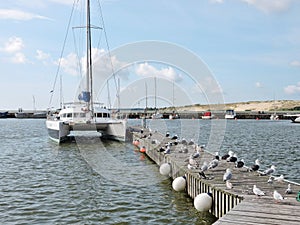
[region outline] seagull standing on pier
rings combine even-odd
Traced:
[[[276,202],[280,201],[284,199],[280,193],[275,190],[274,189],[273,198],[274,198]]]
[[[227,167],[226,171],[223,176],[223,181],[225,181],[225,182],[230,180],[232,177],[232,173],[230,169],[228,168]]]
[[[265,170],[261,175],[269,175],[275,172],[275,168],[277,168],[273,165],[272,164],[271,168]]]
[[[220,160],[219,152],[215,152],[215,159]]]
[[[274,179],[274,177],[270,176],[267,182],[268,184],[272,184]]]
[[[192,154],[192,158],[195,159],[200,157],[200,153],[198,149],[197,150],[196,152]]]
[[[181,144],[186,145],[187,145],[187,142],[185,138],[183,138],[182,137]]]
[[[200,169],[199,176],[202,178],[207,179],[207,178],[204,172],[208,170],[208,165],[206,161],[204,161],[204,162]]]
[[[236,154],[232,154],[227,160],[229,162],[234,162],[234,164],[237,160],[237,155]]]
[[[233,152],[231,151],[230,151],[229,152],[222,156],[221,159],[223,160],[227,160],[232,154],[233,156]]]
[[[203,171],[203,172],[207,171],[208,167],[208,165],[206,161],[204,161],[203,165],[201,167],[201,171]]]
[[[175,134],[171,139],[172,140],[177,140],[178,138],[179,137]]]
[[[192,156],[191,154],[188,161],[190,163],[188,164],[195,165],[197,164],[197,162],[193,157],[193,153]]]
[[[211,161],[208,166],[208,169],[212,169],[218,166],[218,160],[215,159]]]
[[[195,143],[193,139],[191,139],[188,144],[189,145],[194,145]]]
[[[283,182],[284,180],[284,175],[280,175],[280,176],[273,179],[278,182]]]
[[[261,197],[259,196],[263,196],[266,194],[255,185],[253,185],[253,193],[258,196]]]
[[[258,171],[258,170],[260,167],[260,163],[259,159],[256,159],[254,164],[251,166],[250,171]]]
[[[236,163],[236,167],[239,168],[240,168],[244,167],[244,163],[245,164],[243,159],[242,159]]]
[[[201,178],[208,179],[203,171],[200,171],[199,174],[200,179]]]
[[[165,151],[164,152],[165,155],[168,154],[172,153],[171,152],[171,150],[170,145],[167,145],[167,147]]]
[[[190,170],[195,170],[196,168],[196,166],[189,164],[188,163],[187,168]]]
[[[292,194],[293,192],[291,188],[291,184],[288,184],[288,187],[285,192],[287,194]]]

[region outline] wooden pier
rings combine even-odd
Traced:
[[[268,183],[269,176],[261,176],[261,172],[249,172],[248,167],[236,168],[234,163],[228,162],[225,160],[220,160],[218,166],[205,172],[208,179],[200,178],[199,173],[200,169],[187,169],[187,160],[194,151],[195,147],[192,145],[186,145],[180,144],[171,146],[171,154],[165,154],[159,151],[160,148],[172,140],[159,133],[155,133],[151,134],[146,130],[142,133],[137,128],[133,134],[133,140],[139,140],[139,147],[145,147],[147,156],[160,166],[164,163],[169,163],[171,166],[170,178],[174,179],[185,174],[187,183],[186,190],[188,195],[194,199],[198,194],[210,192],[213,197],[213,204],[210,212],[219,219],[213,224],[296,224],[300,224],[300,203],[296,200],[298,192],[300,191],[300,184],[285,180],[280,182],[275,180],[273,183]],[[223,180],[223,176],[227,168],[231,169],[233,176],[231,181],[233,188],[228,190]],[[214,159],[214,155],[204,150],[197,160],[200,166],[206,161],[208,163]],[[252,191],[253,185],[257,185],[261,190],[265,192],[265,196],[258,197]],[[276,190],[284,196],[284,200],[277,203],[273,197],[274,190]],[[289,182],[292,185],[293,194],[285,194]],[[184,153],[182,148],[187,148],[188,152]]]

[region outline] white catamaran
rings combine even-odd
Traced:
[[[91,49],[92,51],[91,29],[90,4],[90,0],[86,0],[86,26],[83,27],[86,29],[86,50],[87,58],[85,86],[83,91],[78,95],[78,100],[71,103],[61,103],[62,108],[58,111],[49,111],[47,116],[46,125],[48,132],[50,138],[60,143],[67,140],[76,133],[82,133],[82,131],[96,131],[101,133],[101,137],[121,141],[125,141],[126,137],[126,119],[118,119],[112,115],[111,111],[102,104],[93,102],[93,72],[92,70],[93,66]]]

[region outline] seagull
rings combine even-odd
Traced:
[[[288,184],[288,187],[285,192],[287,194],[292,194],[293,192],[291,188],[291,186],[292,185]]]
[[[272,164],[271,168],[265,170],[261,175],[269,175],[275,172],[275,168],[277,168],[273,165]]]
[[[232,153],[234,152],[230,151],[229,152],[221,157],[222,160],[226,160],[232,155],[234,154]]]
[[[182,148],[182,152],[184,153],[188,153],[188,148],[186,146]]]
[[[196,167],[190,164],[188,164],[187,167],[189,170],[193,170],[197,168]]]
[[[275,181],[282,182],[284,181],[284,175],[280,175],[279,177],[274,178]]]
[[[188,144],[189,145],[194,145],[195,143],[193,139],[191,139]]]
[[[181,144],[186,145],[187,145],[187,142],[185,138],[183,138],[182,137]]]
[[[228,189],[232,189],[233,187],[232,183],[228,180],[226,182],[226,186]]]
[[[267,183],[272,184],[274,179],[274,177],[270,176],[267,182]]]
[[[199,173],[199,177],[206,179],[207,179],[207,178],[203,171],[200,171]]]
[[[170,135],[169,131],[168,133],[167,131],[165,137],[169,137]]]
[[[179,137],[175,134],[171,139],[172,140],[177,140],[178,138]]]
[[[161,147],[157,150],[160,152],[164,152],[166,150],[162,147]]]
[[[228,168],[227,167],[226,171],[223,176],[223,181],[227,181],[231,179],[232,177],[232,173],[230,169]]]
[[[257,189],[256,185],[253,185],[253,193],[258,196],[262,196],[266,194],[258,188]]]
[[[170,146],[168,144],[166,151],[165,149],[164,154],[170,154],[171,152]]]
[[[208,169],[212,169],[218,166],[218,160],[215,159],[211,161],[208,166]]]
[[[242,158],[241,160],[237,162],[236,167],[239,168],[245,167],[244,166],[244,161]]]
[[[236,162],[237,160],[237,155],[235,154],[231,155],[227,160],[229,162]]]
[[[205,151],[204,150],[204,146],[202,144],[201,147],[198,143],[195,147],[195,150],[201,152]]]
[[[192,158],[195,159],[200,157],[200,153],[198,149],[193,155],[192,153]]]
[[[208,168],[208,165],[206,161],[205,160],[201,168],[201,171],[205,172]]]
[[[190,155],[189,159],[188,163],[189,161],[189,164],[194,165],[198,162],[193,158],[193,155]]]
[[[156,139],[153,139],[151,142],[151,144],[158,144],[160,142]]]
[[[273,196],[276,201],[276,202],[280,201],[284,199],[280,193],[275,190],[274,191]]]
[[[216,152],[215,155],[215,159],[220,160],[219,152]]]
[[[256,159],[255,162],[256,163],[252,165],[250,169],[250,171],[257,171],[258,170],[260,166],[260,162],[259,159]]]

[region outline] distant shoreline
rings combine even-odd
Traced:
[[[223,105],[222,106],[218,105],[202,105],[198,104],[189,106],[177,107],[176,106],[176,110],[177,112],[186,111],[211,111],[220,109],[220,107],[222,107],[224,111],[224,109],[232,109],[236,111],[290,111],[300,111],[300,99],[299,101],[293,100],[281,100],[273,101],[269,100],[271,101],[251,101],[245,102],[231,103],[227,103]]]
[[[159,108],[159,110],[166,111],[170,111],[174,110],[178,112],[185,112],[190,111],[199,112],[219,110],[233,109],[233,110],[242,112],[245,111],[263,111],[267,112],[286,111],[300,111],[300,100],[280,100],[274,101],[268,100],[270,101],[250,101],[246,102],[228,103],[223,104],[225,105],[221,105],[211,104],[213,105],[206,104],[200,105],[202,104],[189,105],[185,106],[165,107]],[[18,112],[18,109],[0,109],[0,112],[4,112],[8,111],[10,113],[14,113]],[[46,112],[46,109],[35,110],[25,109],[22,111],[32,113],[35,111],[40,112]],[[147,110],[151,111],[151,107]]]

